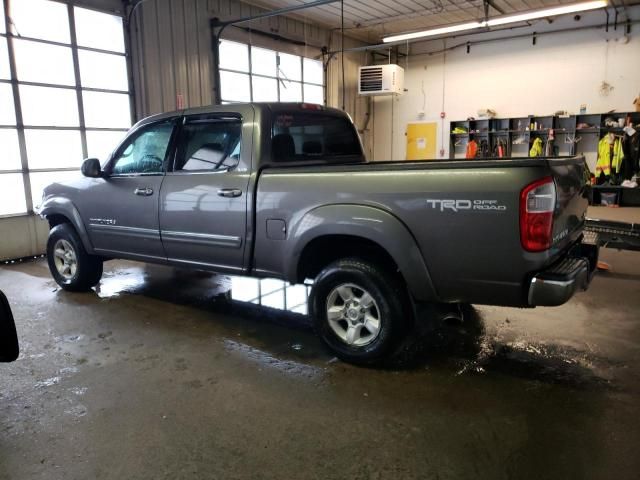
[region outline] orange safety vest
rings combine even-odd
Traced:
[[[474,140],[470,140],[467,145],[466,152],[466,157],[467,159],[476,158],[477,153],[478,149],[478,145],[476,141]]]

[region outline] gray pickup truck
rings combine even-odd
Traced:
[[[367,365],[385,358],[410,331],[417,305],[425,303],[472,303],[524,307],[560,305],[589,284],[597,260],[598,248],[583,241],[583,228],[588,201],[588,172],[583,158],[532,158],[460,161],[366,162],[357,131],[345,112],[309,104],[248,104],[205,107],[152,116],[137,123],[105,162],[87,158],[82,167],[83,179],[47,186],[38,211],[51,225],[47,249],[49,268],[58,285],[67,290],[86,290],[100,282],[103,260],[122,258],[239,275],[280,278],[292,283],[314,281],[308,307],[319,335],[341,359]]]

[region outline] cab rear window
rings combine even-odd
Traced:
[[[277,162],[288,162],[326,160],[337,157],[362,156],[360,143],[353,125],[347,119],[337,116],[318,113],[290,112],[277,112],[274,116],[272,132],[272,161]]]

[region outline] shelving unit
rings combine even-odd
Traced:
[[[496,146],[501,140],[506,146],[503,157],[528,157],[532,142],[538,137],[546,139],[550,129],[554,130],[555,139],[554,146],[554,156],[584,154],[590,167],[595,168],[598,141],[607,133],[612,132],[618,134],[624,133],[621,127],[607,127],[604,122],[609,118],[622,119],[626,125],[628,116],[633,124],[640,124],[640,112],[583,114],[564,116],[532,116],[454,121],[450,123],[450,159],[464,159],[469,139],[475,139],[479,145],[486,139],[490,158],[497,158]],[[467,133],[452,133],[458,127],[465,129]],[[590,125],[585,128],[577,128],[582,124]],[[577,138],[581,138],[578,143],[570,141]]]

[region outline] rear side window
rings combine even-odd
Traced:
[[[345,118],[331,115],[299,112],[279,112],[274,115],[274,120],[272,132],[272,161],[277,162],[289,162],[330,159],[335,157],[358,156],[362,155],[359,139],[352,124]]]
[[[239,164],[241,143],[241,120],[237,118],[210,119],[188,121],[183,125],[177,151],[174,171],[206,171],[229,170],[234,168]]]

